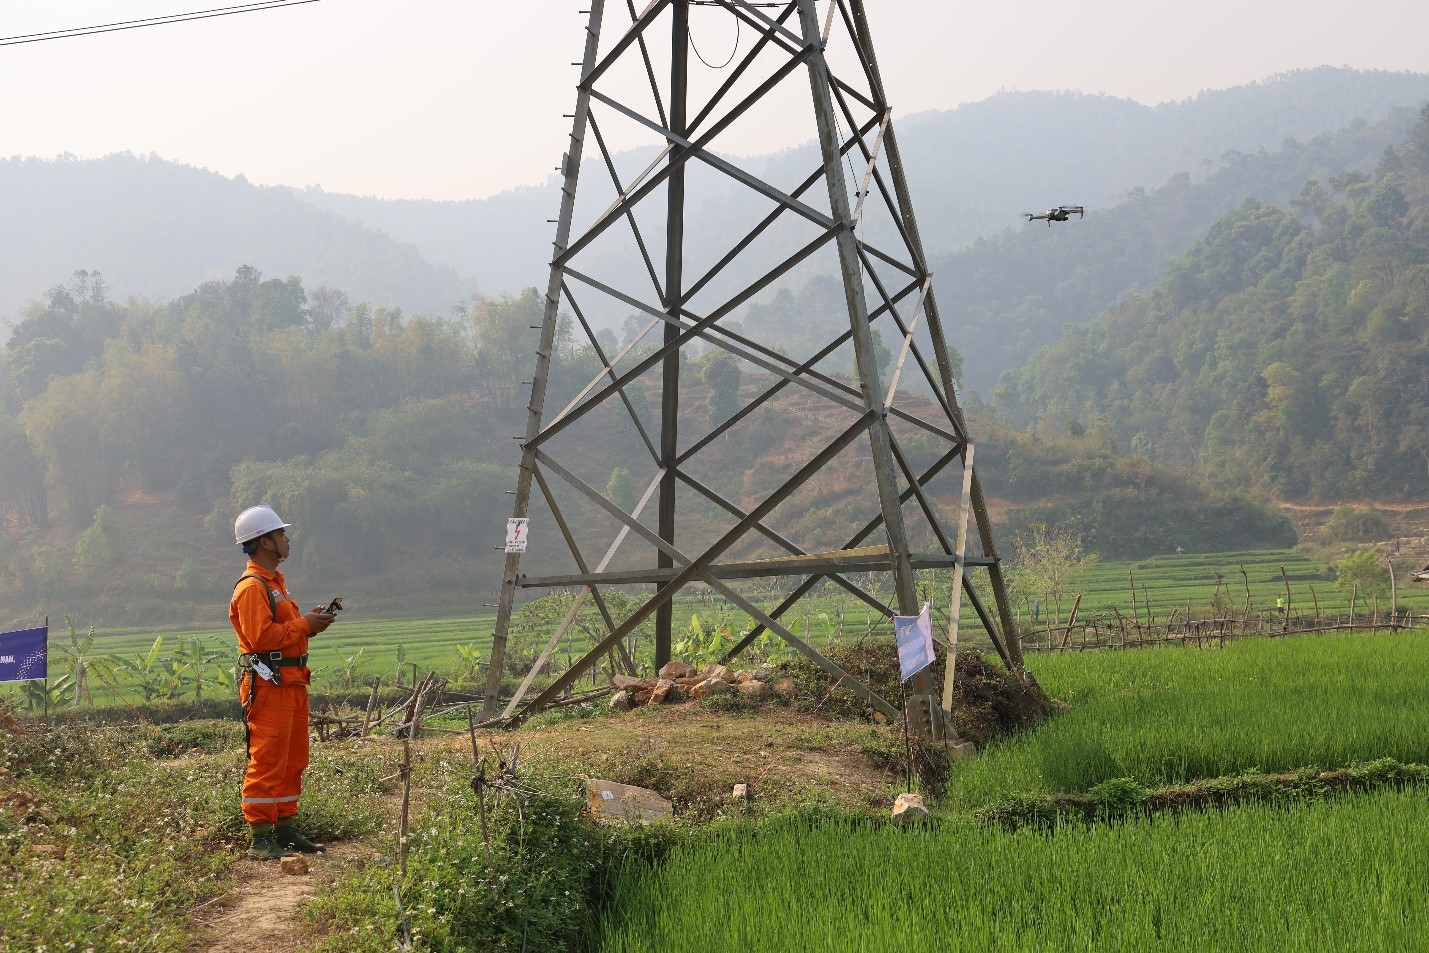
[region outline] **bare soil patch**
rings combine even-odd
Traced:
[[[322,939],[300,913],[302,905],[314,897],[319,890],[345,872],[374,858],[372,847],[356,842],[327,844],[327,853],[307,856],[309,873],[301,875],[283,874],[278,861],[262,861],[235,854],[234,865],[241,880],[227,892],[195,908],[190,915],[198,930],[191,953],[297,953],[311,949]]]

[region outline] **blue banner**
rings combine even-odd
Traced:
[[[901,680],[905,681],[933,663],[934,657],[930,604],[926,602],[919,616],[894,616],[894,629],[901,671]]]
[[[47,626],[0,634],[0,683],[18,681],[43,680],[47,678]]]

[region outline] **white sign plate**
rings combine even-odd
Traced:
[[[525,553],[527,546],[527,536],[528,518],[508,518],[506,534],[505,553]]]

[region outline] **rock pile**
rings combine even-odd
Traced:
[[[704,698],[713,695],[737,693],[749,697],[763,696],[770,691],[770,673],[764,669],[735,670],[713,662],[700,671],[680,660],[672,660],[660,669],[656,677],[643,679],[619,674],[610,676],[611,685],[616,689],[609,702],[612,708],[627,710],[650,703],[659,704]]]

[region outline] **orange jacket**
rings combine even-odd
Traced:
[[[274,594],[276,605],[276,622],[263,586],[258,579],[244,579],[236,588],[230,604],[229,618],[238,637],[239,651],[244,654],[280,651],[284,657],[296,657],[307,653],[311,629],[298,603],[289,596],[282,573],[268,571],[249,560],[243,575],[259,576]],[[308,685],[311,678],[308,667],[284,667],[281,673],[283,684]]]

